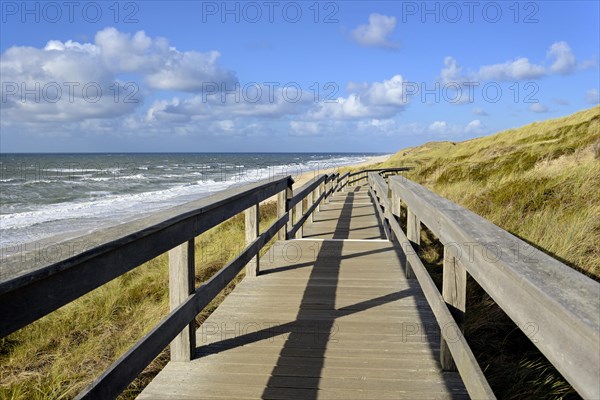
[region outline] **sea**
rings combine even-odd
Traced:
[[[73,237],[141,217],[151,213],[201,198],[231,187],[283,175],[298,176],[303,173],[321,171],[366,161],[381,154],[367,153],[218,153],[84,154],[4,154],[0,155],[0,250],[57,236]]]

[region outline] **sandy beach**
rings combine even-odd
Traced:
[[[297,176],[293,176],[294,182],[294,188],[299,188],[307,182],[316,176],[322,174],[328,174],[336,171],[342,168],[366,168],[372,165],[380,163],[385,161],[391,157],[391,154],[387,155],[370,157],[369,159],[361,163],[346,165],[342,167],[334,167],[320,170],[308,171]]]

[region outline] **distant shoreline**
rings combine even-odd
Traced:
[[[339,169],[340,167],[331,168],[320,170],[307,171],[294,178],[294,187],[297,188],[303,185],[319,174],[328,174],[333,172]],[[370,157],[366,161],[359,163],[346,165],[340,166],[346,168],[350,168],[365,167],[376,164],[384,162],[390,158],[394,154],[388,154],[386,155],[382,155]]]

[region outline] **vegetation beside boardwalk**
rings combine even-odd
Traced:
[[[113,362],[156,325],[169,311],[168,290],[168,254],[163,254],[122,276],[7,337],[0,340],[0,399],[71,399],[103,372]],[[244,217],[243,212],[196,238],[196,285],[200,285],[241,252],[245,245]],[[133,400],[168,361],[168,349],[164,350],[130,386],[119,398]],[[197,316],[197,323],[204,321],[243,277],[243,270],[234,281]],[[270,202],[260,206],[260,227],[263,231],[276,220],[276,202]],[[261,254],[268,250],[266,245]]]
[[[468,208],[595,279],[600,280],[600,125],[600,106],[568,117],[529,125],[490,136],[459,143],[437,142],[403,150],[376,167],[415,166],[407,176],[447,198]],[[168,313],[168,278],[167,255],[162,255],[0,341],[0,399],[65,399],[73,397],[154,326]],[[470,281],[468,289],[466,336],[498,398],[578,398],[573,390],[521,332],[474,282]],[[238,254],[244,245],[244,215],[240,214],[196,238],[197,284],[207,279]],[[441,280],[441,246],[427,230],[423,230],[421,256],[439,286]],[[169,359],[166,349],[122,395],[123,399],[134,398]],[[276,203],[267,203],[261,206],[261,231],[276,219]],[[242,277],[243,273],[196,318],[200,323],[211,313]]]
[[[493,135],[461,142],[433,142],[401,151],[373,168],[411,166],[415,168],[404,176],[471,210],[561,261],[596,280],[600,279],[600,106],[565,117],[532,124]],[[538,398],[579,398],[577,394],[527,338],[481,288],[470,278],[468,286],[465,334],[485,374],[498,397],[507,399]],[[440,289],[443,248],[430,231],[422,230],[421,256]],[[535,339],[535,321],[523,328]]]

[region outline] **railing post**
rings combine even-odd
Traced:
[[[287,200],[292,197],[292,189],[288,186],[286,189],[278,193],[277,202],[277,215],[278,219],[284,216],[288,211],[288,204]],[[278,233],[278,240],[287,240],[287,223]]]
[[[170,310],[173,310],[186,300],[195,290],[195,245],[194,238],[172,249],[168,252],[169,264],[169,294]],[[171,361],[190,361],[196,348],[195,331],[195,321],[193,320],[171,343],[170,347],[171,355]]]
[[[248,245],[252,242],[258,237],[259,233],[259,203],[245,210],[245,237],[246,245]],[[246,276],[251,277],[256,277],[259,271],[259,258],[258,253],[253,259],[249,261],[246,267]]]
[[[296,222],[297,222],[302,218],[303,214],[303,208],[304,198],[297,203],[297,204],[295,208]],[[303,237],[303,225],[300,225],[298,229],[297,229],[295,233],[294,238],[298,239]]]
[[[307,197],[307,210],[311,208],[311,207],[314,203],[314,199],[315,191],[319,189],[314,189],[316,190],[311,191]],[[314,220],[313,218],[314,212],[311,212],[311,213],[308,220],[312,223]]]
[[[317,192],[319,198],[324,192],[325,183],[323,182],[321,182],[321,183],[318,187]],[[323,204],[325,199],[322,199],[319,203],[317,207],[317,211],[321,212],[321,204]]]
[[[415,251],[418,251],[420,244],[420,222],[416,215],[407,207],[407,237],[411,243]],[[406,270],[406,277],[410,279],[410,278],[414,278],[414,274],[410,265],[410,263],[407,263]]]
[[[442,295],[457,324],[453,326],[442,327],[442,336],[440,346],[440,361],[444,371],[456,371],[456,366],[453,360],[446,341],[446,337],[450,340],[457,337],[455,330],[459,329],[463,330],[464,315],[466,308],[466,289],[467,275],[466,270],[453,253],[448,246],[444,246]]]

